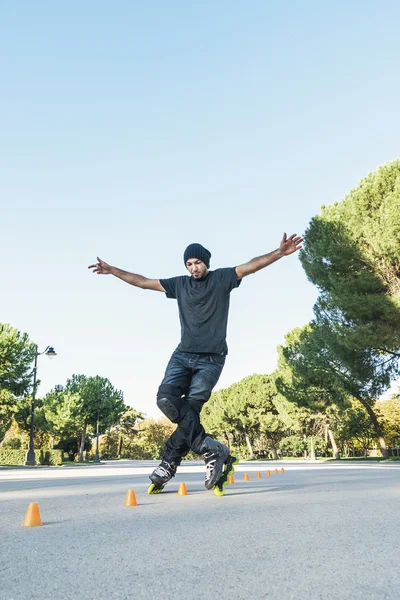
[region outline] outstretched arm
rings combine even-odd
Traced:
[[[303,238],[294,234],[288,238],[285,232],[282,239],[279,248],[265,255],[254,258],[246,263],[236,267],[236,271],[237,279],[241,279],[246,276],[262,269],[283,257],[293,253],[300,249]]]
[[[144,289],[149,289],[162,292],[166,292],[158,279],[149,279],[140,275],[128,272],[110,265],[104,261],[97,257],[97,263],[89,266],[88,268],[93,270],[94,273],[101,274],[111,274],[132,285]]]

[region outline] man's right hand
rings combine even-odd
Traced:
[[[99,258],[98,256],[97,258],[98,263],[89,266],[88,269],[93,269],[93,273],[102,274],[111,274],[112,272],[113,267]]]
[[[144,289],[148,289],[165,293],[166,291],[162,286],[159,280],[147,278],[137,274],[131,273],[110,265],[97,257],[97,263],[89,266],[88,268],[93,270],[93,273],[102,274],[111,274],[133,286]]]

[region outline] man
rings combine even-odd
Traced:
[[[152,483],[148,492],[160,491],[175,474],[182,458],[191,450],[204,458],[206,466],[205,488],[212,489],[221,477],[229,457],[229,448],[207,435],[200,421],[200,413],[204,404],[209,399],[222,371],[228,350],[226,339],[230,292],[240,285],[242,278],[264,268],[284,256],[290,255],[300,249],[303,238],[294,234],[288,238],[285,233],[278,249],[236,267],[209,270],[211,253],[199,243],[189,244],[184,253],[184,263],[190,275],[180,276],[167,279],[151,279],[116,268],[99,259],[97,263],[88,267],[98,274],[111,274],[136,287],[164,292],[166,296],[177,300],[181,327],[181,342],[171,356],[157,394],[157,406],[177,427],[166,443],[161,463],[150,476]]]

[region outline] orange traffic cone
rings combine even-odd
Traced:
[[[28,507],[22,525],[27,527],[40,526],[42,525],[40,514],[39,507],[37,502],[31,502]]]
[[[229,477],[229,484],[234,484],[235,482],[234,477],[235,476],[231,475]]]
[[[274,474],[278,474],[278,469],[275,469],[274,472]]]
[[[267,476],[271,476],[271,471],[269,470],[267,470],[266,474]]]
[[[258,478],[262,478],[261,473],[259,472],[257,472],[256,477]]]
[[[186,486],[184,482],[183,482],[179,484],[178,495],[182,496],[184,495],[188,495],[187,492]]]
[[[136,506],[138,505],[136,499],[135,493],[134,490],[128,490],[125,501],[124,506]]]
[[[249,481],[249,476],[246,472],[244,475],[244,481]]]
[[[281,471],[282,473],[285,472],[285,469],[282,467]]]

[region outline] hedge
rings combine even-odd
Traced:
[[[0,449],[0,465],[9,465],[11,466],[24,465],[27,451],[19,449],[18,450],[5,448],[6,449]],[[54,466],[61,465],[63,461],[63,450],[41,450],[35,450],[36,463],[42,465],[49,465]]]

